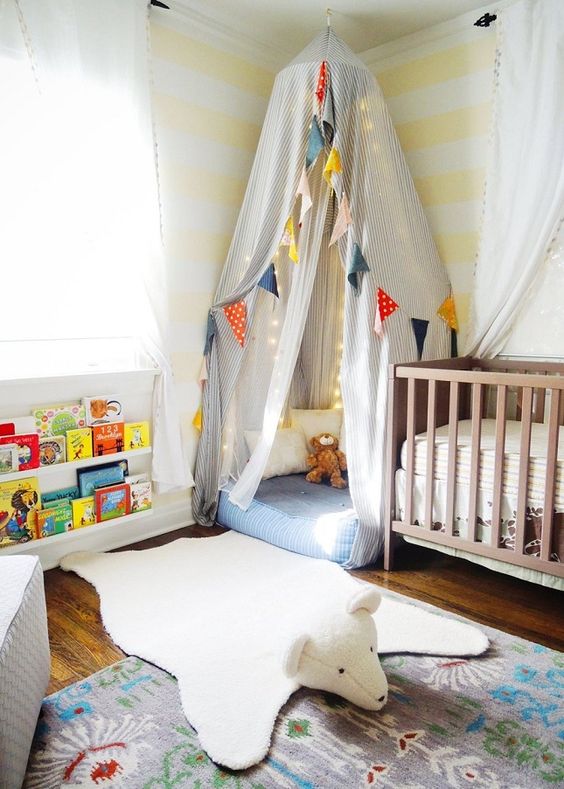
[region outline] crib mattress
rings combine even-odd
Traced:
[[[546,457],[548,438],[548,425],[533,422],[531,436],[529,473],[528,482],[528,497],[532,500],[542,500],[546,476]],[[508,420],[506,426],[505,459],[503,491],[507,496],[517,496],[519,481],[519,450],[521,430],[521,422]],[[482,426],[480,460],[480,488],[493,490],[495,451],[495,419],[484,419],[480,422]],[[470,484],[471,442],[471,420],[461,420],[458,424],[456,475],[456,482],[465,486]],[[436,429],[434,478],[443,481],[447,480],[448,460],[448,424]],[[555,498],[555,510],[564,511],[564,427],[560,427],[556,473]],[[414,474],[423,476],[426,472],[427,456],[427,433],[421,433],[415,438]],[[401,467],[406,470],[407,442],[403,443],[401,454]]]
[[[358,527],[358,517],[354,509],[348,489],[338,490],[327,484],[315,484],[307,482],[303,473],[276,477],[262,481],[248,509],[244,511],[229,501],[230,485],[220,492],[219,504],[216,519],[220,525],[263,540],[282,548],[315,558],[326,559],[345,565],[350,556]]]

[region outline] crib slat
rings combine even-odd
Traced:
[[[413,501],[414,462],[415,446],[415,378],[408,378],[407,395],[407,423],[406,428],[407,450],[406,479],[405,518],[405,524],[412,525]]]
[[[455,491],[458,430],[458,419],[460,388],[459,382],[451,382],[449,396],[449,420],[448,443],[447,478],[446,517],[446,521],[445,526],[447,535],[453,536],[454,522]]]
[[[428,390],[427,429],[426,475],[426,480],[425,525],[428,530],[432,529],[432,525],[434,481],[435,455],[436,410],[436,381],[429,381]]]
[[[516,520],[515,552],[519,555],[523,555],[524,547],[526,510],[528,487],[529,459],[531,432],[532,401],[533,391],[532,387],[523,387],[521,410],[521,428],[519,473]]]
[[[560,399],[561,391],[552,389],[551,393],[548,428],[548,438],[547,455],[546,478],[543,507],[543,516],[541,542],[541,559],[546,560],[550,559],[554,521],[554,501],[559,431],[559,419]]]
[[[472,412],[471,435],[471,457],[470,476],[469,499],[468,526],[467,539],[472,542],[476,542],[477,529],[477,500],[478,496],[481,432],[481,420],[482,408],[483,388],[481,384],[472,384]]]
[[[536,391],[535,414],[535,422],[540,423],[544,422],[545,407],[545,403],[546,389],[542,388],[538,388]]]
[[[496,413],[495,449],[494,472],[491,530],[491,545],[498,548],[500,539],[501,527],[501,504],[503,492],[504,458],[504,452],[506,428],[507,388],[505,385],[498,385],[497,390]]]

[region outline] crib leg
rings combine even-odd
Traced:
[[[396,535],[389,526],[386,532],[384,551],[384,571],[392,571],[393,568],[394,552],[396,540]]]

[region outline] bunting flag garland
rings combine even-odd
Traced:
[[[333,173],[342,173],[342,168],[340,154],[336,148],[332,148],[326,163],[323,174],[330,187],[332,185],[331,178]]]
[[[315,91],[320,109],[322,108],[325,97],[326,92],[327,72],[327,65],[325,60],[321,64],[318,79],[316,91]]]
[[[357,291],[359,287],[358,278],[358,273],[370,271],[369,267],[364,258],[358,244],[354,243],[350,266],[348,271],[347,278],[351,286]]]
[[[449,295],[443,302],[437,311],[437,313],[447,324],[452,330],[458,331],[458,323],[456,315],[454,299],[452,295]]]
[[[312,121],[307,153],[306,156],[306,168],[309,169],[315,162],[324,145],[322,134],[316,117],[314,114]]]
[[[197,430],[201,432],[202,428],[202,408],[203,407],[199,406],[192,420],[192,424]]]
[[[271,263],[258,282],[258,286],[273,294],[277,299],[279,296],[277,285],[276,271],[273,263]]]
[[[206,334],[206,338],[204,350],[204,357],[210,354],[213,342],[217,329],[214,316],[211,310],[208,313]]]
[[[308,178],[306,169],[304,166],[296,194],[296,198],[301,195],[301,202],[299,224],[301,226],[305,216],[310,209],[313,203],[312,202]]]
[[[348,226],[352,223],[352,217],[350,213],[350,210],[346,193],[343,193],[337,216],[329,244],[329,246],[333,245],[348,230]]]
[[[426,336],[429,324],[429,321],[421,319],[411,318],[412,326],[416,341],[418,353],[418,359],[421,360]]]
[[[333,141],[335,125],[334,110],[332,92],[329,87],[326,91],[326,95],[321,118],[323,133],[328,144],[331,144]]]
[[[281,246],[289,246],[288,256],[297,264],[299,260],[295,238],[293,219],[291,215],[287,221],[282,239],[280,243]]]
[[[380,286],[377,291],[377,304],[374,328],[375,333],[382,338],[383,336],[383,322],[400,307]]]
[[[207,358],[205,355],[202,360],[202,363],[198,379],[199,386],[203,388],[203,384],[208,380]]]
[[[236,303],[223,307],[224,313],[230,325],[236,339],[242,347],[244,346],[246,326],[246,302],[243,300]]]

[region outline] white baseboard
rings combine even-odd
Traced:
[[[65,534],[26,543],[25,555],[37,555],[44,571],[58,566],[61,558],[69,553],[77,551],[107,551],[166,533],[193,524],[192,514],[185,502],[168,504],[158,506],[141,518],[120,523],[118,518],[109,529],[109,524],[103,524],[104,528],[99,530],[94,526],[85,528],[69,533],[70,540],[65,541]],[[17,552],[7,548],[11,554]],[[0,557],[4,554],[0,549]]]

